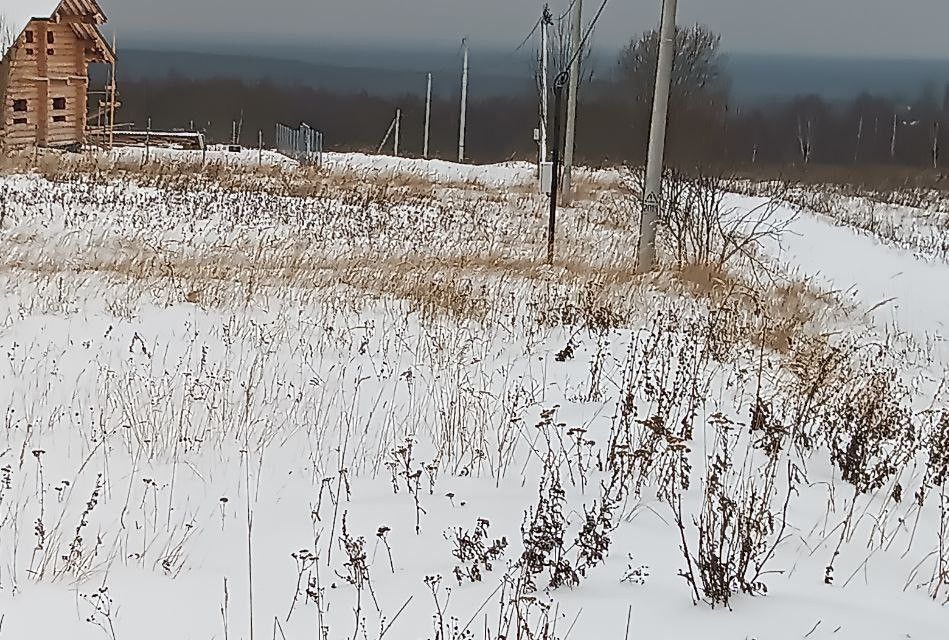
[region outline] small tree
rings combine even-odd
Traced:
[[[15,37],[6,15],[1,13],[0,14],[0,59],[4,58],[12,44],[14,43]]]
[[[696,162],[707,159],[710,153],[721,148],[720,140],[724,135],[725,115],[730,83],[724,68],[724,57],[721,51],[721,37],[703,25],[697,24],[690,27],[677,29],[669,110],[668,153],[671,161],[682,163]],[[659,35],[657,30],[645,32],[626,47],[620,55],[618,62],[620,77],[633,103],[634,127],[643,133],[640,142],[645,146],[654,92],[658,61]]]

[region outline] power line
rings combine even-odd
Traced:
[[[536,32],[538,28],[541,24],[544,18],[542,17],[537,20],[534,25],[526,36],[516,48],[514,49],[513,53],[517,53],[523,46],[529,42]]]
[[[564,12],[556,21],[561,22],[570,14],[578,0],[572,0],[569,6]]]
[[[571,58],[566,64],[563,69],[558,75],[555,81],[555,85],[559,84],[562,87],[567,81],[569,77],[569,70],[573,63],[581,56],[585,46],[604,10],[609,0],[603,0],[579,45]]]
[[[542,24],[553,25],[553,17],[548,5],[545,5],[544,10],[541,16],[534,24],[528,33],[512,53],[516,53],[522,49],[532,38]]]

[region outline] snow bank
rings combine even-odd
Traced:
[[[371,155],[356,153],[325,153],[324,164],[329,169],[343,170],[376,174],[397,173],[419,176],[437,182],[477,183],[482,185],[499,187],[531,184],[535,179],[534,174],[536,166],[525,162],[514,162],[486,165],[463,164],[439,160],[414,159],[380,155]]]
[[[162,147],[153,147],[148,151],[142,146],[119,147],[104,153],[113,160],[139,163],[144,161],[146,153],[150,161],[174,164],[201,164],[204,160],[207,164],[221,166],[244,166],[251,167],[260,165],[267,166],[294,167],[299,165],[295,160],[271,150],[264,150],[260,153],[257,149],[243,148],[237,152],[229,151],[225,145],[210,145],[206,153],[199,150],[191,150]]]

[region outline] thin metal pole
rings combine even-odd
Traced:
[[[432,84],[432,74],[428,72],[427,77],[426,108],[425,119],[424,141],[423,148],[423,157],[428,160],[429,154],[430,128],[431,112]]]
[[[561,122],[563,91],[563,87],[567,80],[565,73],[561,73],[554,81],[554,109],[552,139],[552,176],[548,225],[547,252],[547,264],[553,264],[555,248],[556,222],[556,216],[558,201],[558,190],[560,175],[559,169],[561,154],[560,150],[561,144]]]
[[[464,55],[462,81],[461,106],[459,133],[459,139],[458,162],[464,162],[466,131],[466,119],[469,63],[469,49],[466,37],[463,41]]]
[[[563,173],[563,201],[568,204],[572,201],[573,190],[572,185],[572,171],[574,160],[576,129],[577,107],[581,58],[582,4],[582,0],[575,0],[571,28],[571,61],[567,113],[564,168]]]
[[[675,44],[677,0],[663,0],[663,9],[659,43],[659,55],[650,134],[643,206],[640,229],[641,233],[638,254],[638,269],[641,273],[651,271],[656,265],[656,235],[661,193],[661,182],[663,167],[668,110]]]

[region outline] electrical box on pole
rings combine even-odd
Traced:
[[[539,192],[540,194],[549,196],[551,194],[553,178],[553,163],[548,161],[544,161],[540,163],[539,180]]]

